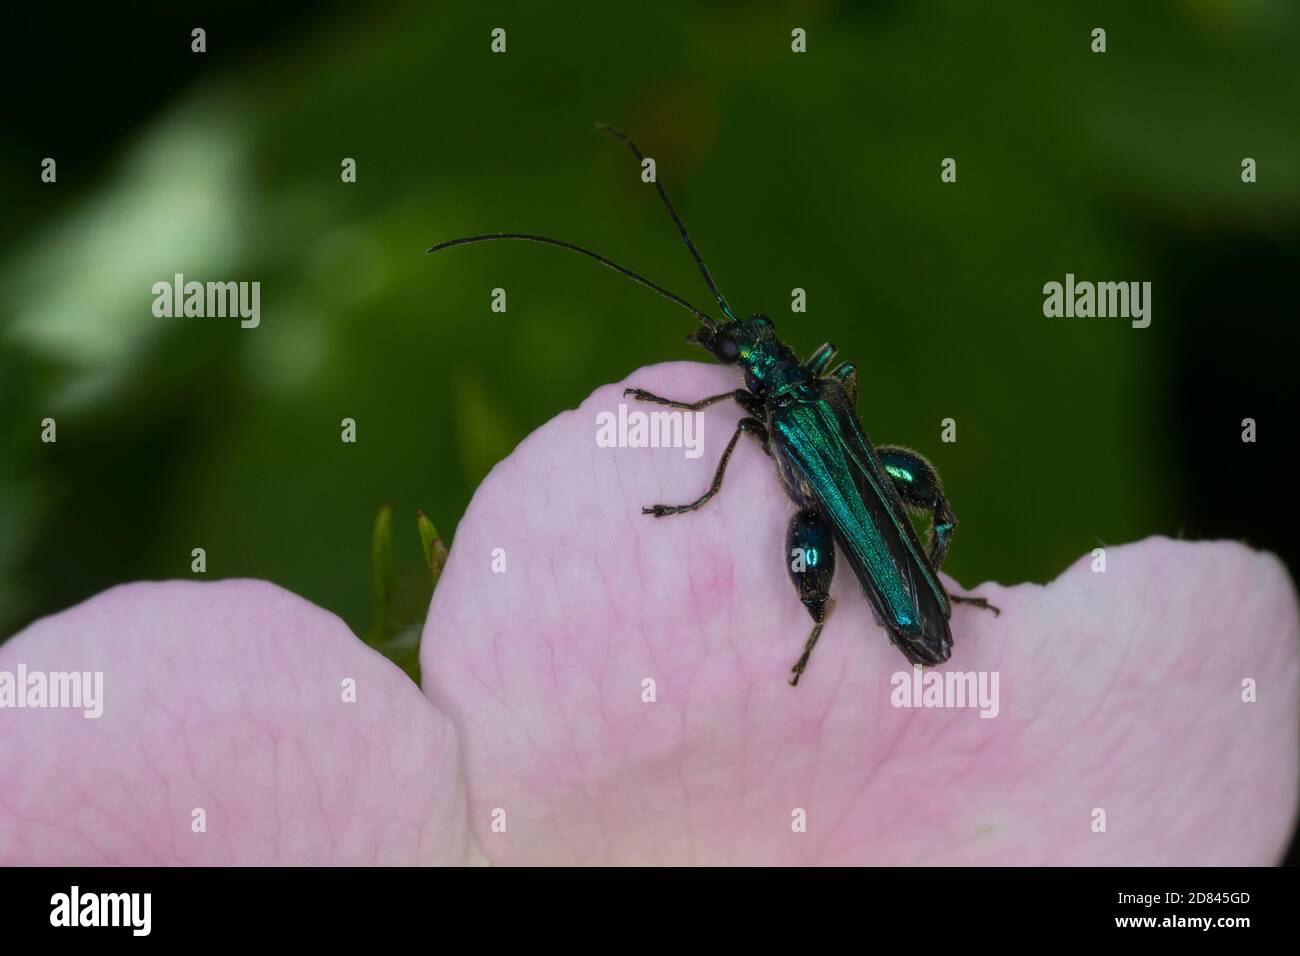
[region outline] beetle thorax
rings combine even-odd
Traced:
[[[792,351],[780,341],[769,338],[744,351],[742,357],[747,387],[753,392],[777,391],[808,379],[808,374]]]

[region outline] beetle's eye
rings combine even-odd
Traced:
[[[739,346],[734,337],[728,334],[717,336],[713,346],[713,353],[718,360],[726,364],[733,364],[738,360],[740,351]]]

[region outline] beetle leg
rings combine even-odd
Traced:
[[[843,384],[851,401],[856,405],[857,397],[857,383],[856,366],[850,362],[844,362],[828,374]]]
[[[659,504],[643,508],[641,513],[657,517],[688,512],[698,509],[710,500],[721,488],[729,459],[742,433],[749,433],[758,439],[766,451],[768,447],[768,434],[764,425],[758,419],[746,417],[739,420],[735,430],[723,453],[716,470],[713,481],[708,491],[698,499],[688,504],[675,506]]]
[[[900,446],[880,446],[876,450],[881,462],[907,507],[927,513],[931,521],[928,559],[936,573],[945,558],[958,522],[943,492],[939,476],[931,464],[919,453]],[[991,610],[1000,615],[1000,609],[990,604],[985,598],[948,594],[951,601]]]
[[[820,376],[833,358],[836,352],[835,346],[830,343],[825,343],[816,350],[809,358],[805,364],[809,371],[816,375]]]
[[[763,401],[746,389],[738,389],[734,391],[704,398],[695,402],[682,402],[665,398],[638,388],[625,388],[624,395],[633,397],[637,400],[690,410],[699,410],[729,398],[737,402],[750,416],[761,417],[763,410]]]
[[[926,513],[931,522],[928,555],[931,566],[937,571],[945,559],[957,521],[943,493],[939,477],[931,464],[919,453],[900,446],[881,446],[876,449],[878,457],[904,502],[909,508]]]
[[[694,402],[684,402],[664,398],[638,388],[625,388],[623,395],[633,397],[638,401],[649,402],[687,410],[698,410],[728,399],[736,400],[751,416],[757,414],[756,408],[761,408],[761,404],[754,406],[755,397],[749,391],[742,389],[707,397]]]
[[[814,627],[802,654],[792,669],[791,686],[796,686],[808,663],[811,654],[821,634],[829,609],[829,592],[834,573],[835,548],[830,527],[816,509],[803,509],[793,516],[788,527],[785,543],[787,568],[789,576],[814,623]]]
[[[996,616],[1000,616],[1000,608],[991,604],[986,598],[970,595],[958,595],[948,592],[947,596],[950,602],[969,605],[978,608],[992,611]]]

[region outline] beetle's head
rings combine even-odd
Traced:
[[[770,319],[757,313],[744,320],[733,319],[729,321],[705,326],[688,337],[689,340],[709,350],[719,362],[730,365],[742,361],[749,362],[752,354],[762,349],[765,344],[774,340],[774,329]]]

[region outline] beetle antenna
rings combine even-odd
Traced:
[[[714,296],[724,316],[734,321],[735,318],[725,298],[716,285],[701,255],[691,239],[683,222],[676,212],[656,174],[654,184],[659,196],[677,227],[684,242],[696,262],[707,285]],[[604,123],[597,122],[596,128],[622,141],[640,161],[644,162],[645,156],[630,138],[620,131]]]
[[[714,328],[718,325],[711,317],[687,301],[637,273],[583,247],[560,240],[530,234],[508,233],[495,233],[459,238],[439,243],[427,249],[425,253],[433,253],[453,246],[495,240],[522,240],[542,243],[573,251],[593,259],[605,266],[649,288],[663,297],[692,313],[705,327]]]

